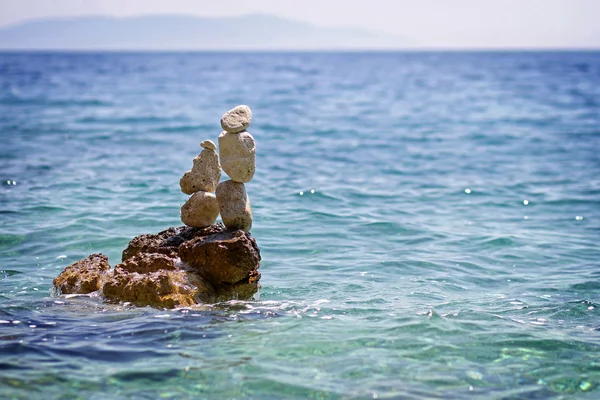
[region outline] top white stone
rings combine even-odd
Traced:
[[[252,119],[252,113],[249,107],[245,105],[239,105],[224,114],[221,120],[221,127],[226,131],[230,133],[237,133],[246,130],[250,126]]]
[[[216,150],[216,146],[215,143],[210,140],[205,140],[201,142],[200,146],[203,148],[211,150]]]

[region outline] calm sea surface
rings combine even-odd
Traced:
[[[600,53],[554,52],[511,53],[84,54],[0,53],[0,397],[9,399],[204,398],[302,399],[402,398],[588,398],[600,398]],[[263,253],[260,299],[170,311],[103,304],[100,298],[52,296],[52,280],[64,267],[94,252],[104,252],[114,266],[131,237],[180,225],[179,209],[187,197],[179,191],[178,179],[190,166],[202,140],[218,138],[222,113],[238,104],[249,104],[255,116],[250,130],[257,141],[257,174],[247,187],[254,211],[254,234]]]

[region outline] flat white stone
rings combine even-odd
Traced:
[[[180,180],[180,185],[182,192],[189,195],[199,191],[214,192],[220,179],[221,173],[219,162],[219,158],[215,150],[205,147],[203,151],[193,160],[193,165],[192,169],[186,172]],[[210,143],[215,144],[209,141]]]
[[[244,183],[248,182],[252,179],[255,172],[256,164],[256,146],[255,141],[251,134],[246,131],[235,133],[230,133],[225,131],[220,134],[218,139],[221,164],[224,172],[235,182]]]
[[[250,201],[243,183],[235,182],[231,180],[222,182],[217,186],[216,193],[216,197],[218,202],[222,220],[225,226],[229,229],[233,230],[240,229],[249,232],[252,226],[252,214]]]
[[[221,120],[221,127],[226,131],[232,133],[237,133],[246,130],[250,126],[252,119],[252,113],[249,107],[245,105],[240,105],[230,110],[224,114]]]
[[[199,191],[194,193],[182,207],[181,210],[181,219],[184,224],[191,227],[206,227],[214,224],[219,214],[219,206],[215,194],[202,191]]]
[[[203,148],[212,150],[216,150],[216,146],[215,143],[210,140],[205,140],[201,142],[200,146]]]

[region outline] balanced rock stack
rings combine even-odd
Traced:
[[[249,198],[244,184],[250,181],[254,176],[256,161],[256,147],[254,138],[246,129],[251,125],[252,113],[248,106],[240,105],[224,114],[221,120],[221,126],[224,130],[218,137],[221,164],[223,171],[232,179],[219,183],[220,175],[219,159],[215,151],[214,143],[206,139],[201,145],[204,149],[194,160],[193,168],[185,173],[180,182],[181,189],[184,193],[192,195],[181,209],[181,220],[190,227],[204,227],[213,225],[219,213],[225,226],[231,230],[242,230],[248,233],[252,226],[252,214]]]
[[[216,189],[216,195],[220,210],[222,220],[226,227],[232,229],[240,229],[248,232],[252,226],[252,215],[250,201],[244,184],[250,181],[254,177],[256,161],[256,145],[253,137],[247,130],[252,122],[252,114],[249,107],[241,105],[225,113],[221,120],[221,127],[225,130],[219,135],[218,140],[223,171],[232,179],[220,183]]]
[[[53,280],[54,286],[58,294],[79,294],[98,293],[109,302],[126,302],[136,305],[169,308],[224,301],[251,299],[259,289],[261,252],[249,231],[252,226],[252,212],[245,186],[253,177],[255,170],[256,148],[254,138],[246,130],[250,125],[252,117],[251,110],[243,105],[226,112],[220,123],[224,130],[218,138],[221,164],[224,172],[232,179],[220,183],[221,170],[215,144],[208,139],[201,143],[202,151],[193,161],[193,168],[186,172],[180,180],[181,191],[191,196],[181,208],[181,218],[186,226],[167,229],[157,234],[141,235],[133,238],[123,252],[121,262],[111,269],[107,257],[101,254],[94,254],[69,266]],[[220,213],[224,224],[215,222]]]
[[[205,227],[214,224],[219,214],[219,207],[216,197],[213,193],[218,185],[221,174],[218,155],[215,153],[216,148],[215,144],[210,140],[206,140],[201,143],[202,151],[193,161],[193,168],[185,173],[180,181],[180,186],[183,193],[192,195],[185,204],[181,207],[181,218],[183,223],[191,227]]]

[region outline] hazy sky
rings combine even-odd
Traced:
[[[205,16],[231,16],[256,12],[267,13],[310,22],[323,26],[357,26],[372,30],[403,35],[413,39],[424,46],[485,48],[494,47],[600,47],[600,0],[245,0],[0,0],[0,26],[10,25],[27,19],[38,18],[91,15],[133,16],[148,14],[185,14]]]

